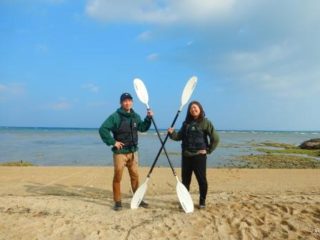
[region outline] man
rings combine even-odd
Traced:
[[[113,191],[114,203],[115,201],[114,210],[118,211],[122,209],[121,196],[121,180],[124,167],[127,167],[129,172],[132,190],[135,192],[139,186],[138,163],[138,156],[137,152],[138,148],[138,132],[145,132],[150,128],[151,124],[152,112],[149,110],[143,122],[139,115],[132,110],[133,102],[133,97],[128,93],[123,93],[120,98],[120,108],[106,119],[99,130],[100,137],[107,146],[112,146],[114,166]],[[147,203],[142,200],[140,206],[147,207]]]

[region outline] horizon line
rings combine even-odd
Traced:
[[[273,129],[275,130],[251,129],[215,129],[218,131],[234,131],[238,132],[245,131],[267,132],[320,132],[320,130],[277,130]],[[39,126],[0,126],[0,128],[19,128],[38,129],[89,129],[99,129],[99,127],[57,127],[49,126],[51,127]],[[159,130],[166,130],[166,128],[159,128]],[[155,130],[155,128],[150,128],[150,130]]]

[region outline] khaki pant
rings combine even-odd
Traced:
[[[127,166],[130,177],[132,190],[134,193],[137,189],[139,185],[138,164],[138,155],[136,151],[135,153],[121,154],[113,154],[114,168],[113,188],[113,192],[114,200],[115,202],[120,201],[121,201],[121,181],[124,168],[125,166],[126,168]]]

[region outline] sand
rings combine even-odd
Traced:
[[[198,197],[198,188],[194,176],[191,188],[191,194],[195,204],[195,212],[191,214],[186,214],[180,209],[175,190],[176,180],[173,176],[171,170],[166,168],[155,168],[148,186],[148,191],[145,198],[150,205],[148,209],[131,210],[129,207],[131,195],[128,173],[124,173],[122,188],[124,209],[119,212],[113,212],[112,185],[113,168],[97,167],[0,167],[0,239],[112,239],[266,239],[320,239],[320,170],[305,169],[301,170],[276,169],[208,169],[209,190],[207,200],[207,207],[204,211],[197,209]],[[140,168],[140,176],[141,184],[145,180],[148,168]]]

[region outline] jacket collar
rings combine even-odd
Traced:
[[[117,109],[117,112],[122,115],[126,117],[132,117],[134,114],[135,113],[133,109],[130,110],[130,113],[129,113],[125,111],[124,110],[124,109],[120,107],[120,108]]]

